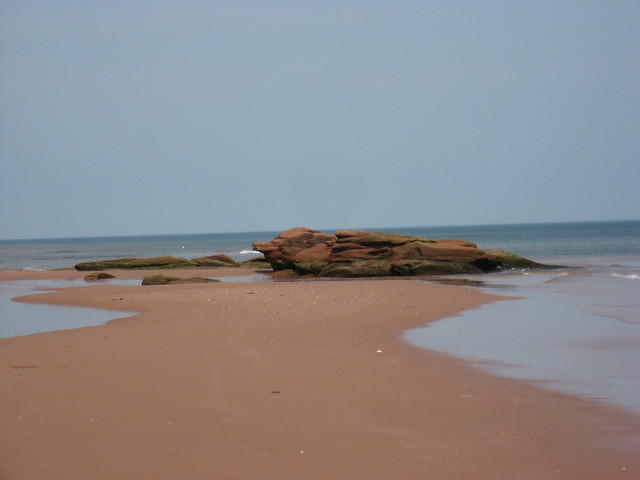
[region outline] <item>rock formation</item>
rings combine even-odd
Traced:
[[[124,258],[85,262],[75,265],[75,269],[83,271],[97,271],[109,269],[166,269],[196,267],[239,267],[240,264],[227,255],[219,254],[205,257],[197,258],[190,260],[176,257],[166,256],[147,258]]]
[[[142,281],[142,285],[156,285],[177,284],[200,283],[211,283],[220,282],[220,280],[200,277],[183,278],[168,276],[161,274],[155,274],[153,275],[149,275],[144,277]]]
[[[115,278],[115,276],[105,272],[96,272],[98,273],[93,273],[89,274],[84,277],[84,280],[89,282],[102,280],[111,279]]]
[[[271,269],[271,266],[264,256],[260,256],[241,262],[240,265],[242,267],[256,269]]]
[[[281,233],[271,241],[254,243],[253,248],[263,253],[274,270],[292,270],[299,274],[311,274],[323,277],[349,277],[396,276],[466,273],[482,273],[515,268],[552,268],[505,251],[480,249],[472,242],[454,239],[435,240],[392,233],[381,233],[362,230],[341,230],[332,235],[302,227],[297,227]]]
[[[238,262],[226,255],[222,254],[218,254],[210,256],[192,259],[191,262],[197,266],[202,267],[222,267],[239,266]]]
[[[195,266],[188,260],[175,257],[165,256],[160,257],[144,258],[126,258],[105,260],[80,263],[74,266],[77,270],[84,271],[112,269],[140,269],[163,268],[175,268],[190,267]]]

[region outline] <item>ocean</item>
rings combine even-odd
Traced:
[[[216,254],[226,254],[239,260],[249,259],[257,255],[251,248],[252,242],[272,239],[279,232],[254,232],[250,233],[234,233],[167,235],[73,238],[10,240],[0,240],[0,269],[13,269],[46,270],[71,267],[80,262],[103,259],[133,257],[150,257],[166,255],[187,258],[193,258]]]
[[[615,405],[640,414],[640,256],[640,221],[496,225],[447,227],[368,228],[379,231],[390,231],[433,238],[459,238],[476,242],[480,248],[502,248],[540,262],[567,266],[557,270],[538,272],[522,270],[480,275],[461,275],[429,278],[429,281],[480,288],[488,292],[520,299],[494,303],[405,333],[406,340],[418,346],[465,358],[478,367],[492,373],[539,383],[546,388],[576,394]],[[251,249],[252,242],[272,239],[278,232],[22,240],[0,240],[0,269],[27,269],[42,270],[71,267],[78,262],[108,258],[170,255],[188,258],[223,253],[242,261],[258,254]],[[0,314],[6,318],[12,311],[8,303],[11,296],[37,285],[1,282],[0,293],[8,300],[0,303]]]
[[[597,266],[637,270],[640,266],[640,220],[611,222],[557,223],[439,227],[366,228],[372,230],[402,233],[433,238],[459,238],[475,242],[482,248],[501,248],[543,262],[580,266]],[[0,269],[24,269],[43,270],[70,267],[83,261],[127,257],[146,257],[167,255],[190,258],[220,253],[229,255],[240,260],[250,258],[255,254],[251,248],[253,242],[271,240],[279,231],[265,232],[169,235],[11,240],[0,240]]]

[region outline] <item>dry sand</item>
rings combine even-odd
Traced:
[[[378,280],[263,283],[230,283],[136,287],[105,286],[68,288],[23,299],[31,302],[89,306],[140,312],[136,316],[104,325],[0,340],[0,476],[1,480],[198,479],[622,479],[640,478],[639,419],[627,413],[575,397],[551,392],[523,382],[494,377],[453,358],[412,347],[401,340],[402,331],[499,299],[472,289],[435,285],[413,280]],[[0,272],[0,280],[23,278],[77,278],[78,272]],[[142,272],[118,272],[118,277],[140,277]],[[217,268],[215,275],[235,273]],[[193,269],[177,274],[192,277]]]

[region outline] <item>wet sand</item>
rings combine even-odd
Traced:
[[[24,301],[136,311],[139,315],[98,326],[0,340],[0,477],[4,479],[384,479],[599,479],[636,478],[640,471],[638,456],[640,421],[630,414],[569,395],[554,393],[523,382],[491,376],[457,359],[410,346],[402,340],[403,331],[500,298],[471,289],[407,280],[264,283],[227,283],[138,287],[108,286],[74,287],[28,297]],[[0,273],[0,280],[23,278],[79,278],[77,271]],[[142,276],[143,272],[120,272],[119,278]],[[233,274],[217,268],[213,275]],[[176,273],[193,276],[193,269]]]

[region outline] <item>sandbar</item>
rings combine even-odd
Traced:
[[[29,479],[156,479],[471,479],[596,479],[637,478],[640,472],[639,448],[640,419],[624,411],[574,396],[553,392],[525,382],[492,376],[459,359],[414,347],[402,340],[403,331],[500,299],[471,288],[431,284],[421,280],[383,280],[228,283],[137,287],[100,285],[68,288],[32,295],[19,301],[134,311],[138,314],[100,326],[0,339],[0,479]],[[50,272],[0,272],[0,280],[36,278],[82,278],[76,271]],[[121,272],[120,278],[139,278],[144,272]],[[253,273],[216,269],[212,275]],[[178,274],[193,276],[192,269]]]

